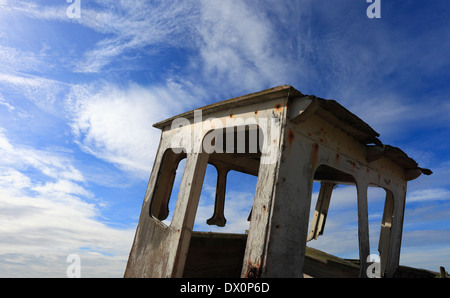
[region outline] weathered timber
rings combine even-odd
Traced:
[[[382,277],[394,277],[401,274],[399,263],[406,196],[407,183],[423,174],[430,175],[430,170],[419,167],[417,163],[399,148],[383,144],[379,139],[379,134],[366,123],[337,102],[303,94],[291,86],[284,85],[216,103],[169,118],[154,125],[162,131],[160,143],[150,177],[124,277],[238,276],[245,277],[303,277],[306,272],[319,276],[328,275],[346,277],[355,276],[366,277],[369,238],[367,195],[368,187],[375,186],[387,190],[378,247],[380,254]],[[225,226],[227,222],[224,212],[227,172],[233,170],[257,176],[257,185],[251,211],[248,235],[240,236],[201,234],[192,232],[207,163],[214,165],[218,171],[214,212],[208,220],[209,225]],[[333,187],[338,184],[353,184],[357,188],[359,265],[332,258],[326,260],[308,255],[307,241],[315,239],[324,233]],[[187,159],[171,223],[163,222],[169,215],[168,205],[171,195],[176,169],[181,159]],[[322,187],[310,231],[308,229],[313,181],[321,181]]]

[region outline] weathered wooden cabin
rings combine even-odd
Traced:
[[[289,85],[274,88],[212,104],[171,118],[153,125],[162,131],[160,143],[149,182],[133,244],[124,277],[301,277],[312,272],[318,258],[306,247],[307,241],[318,237],[323,231],[332,192],[336,184],[355,184],[357,190],[359,263],[348,275],[365,277],[368,264],[366,258],[370,255],[367,194],[369,185],[386,189],[386,195],[379,242],[381,276],[393,278],[399,266],[407,182],[431,171],[419,167],[417,163],[398,148],[383,144],[379,139],[379,134],[362,120],[335,101],[304,95]],[[225,185],[228,171],[234,170],[257,176],[257,185],[251,212],[248,234],[229,234],[192,232],[206,168],[208,163],[214,165],[218,171],[214,213],[207,223],[222,226],[226,224],[224,214]],[[162,222],[168,215],[168,204],[178,163],[183,159],[187,159],[176,204],[170,226]],[[320,181],[321,189],[309,230],[311,200],[313,181]],[[324,277],[328,269],[332,276],[347,276],[341,271],[333,271],[328,267],[317,271]]]

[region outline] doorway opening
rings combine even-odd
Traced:
[[[240,278],[247,239],[247,232],[249,228],[250,214],[254,199],[261,154],[259,147],[253,145],[251,140],[259,141],[262,136],[261,130],[256,126],[246,126],[245,129],[236,127],[234,131],[220,132],[214,131],[213,146],[223,146],[222,150],[211,150],[205,176],[185,265],[183,277],[194,278],[216,277],[221,278]],[[239,131],[243,132],[245,145],[239,142],[233,143],[234,147],[230,148],[230,133],[236,137]],[[205,140],[212,141],[206,134]]]

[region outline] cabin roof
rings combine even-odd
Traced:
[[[200,108],[183,113],[159,122],[152,126],[161,129],[171,124],[173,120],[180,118],[193,119],[195,110],[201,110],[204,116],[232,108],[252,105],[279,98],[287,97],[289,102],[293,102],[297,99],[304,98],[310,102],[307,108],[325,121],[327,121],[341,129],[362,143],[367,146],[367,160],[372,161],[382,157],[388,158],[406,170],[413,170],[413,174],[406,180],[411,180],[416,178],[422,173],[428,175],[432,173],[429,169],[420,168],[415,160],[411,158],[399,148],[388,145],[384,145],[379,139],[379,133],[375,131],[372,127],[336,101],[334,100],[320,98],[313,95],[305,95],[293,87],[288,85],[282,85],[276,87],[214,103]]]

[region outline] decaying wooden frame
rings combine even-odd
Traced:
[[[231,99],[188,112],[155,124],[162,132],[160,144],[148,185],[134,241],[124,277],[182,277],[192,237],[194,221],[207,164],[213,164],[218,170],[218,175],[214,213],[207,223],[222,226],[226,224],[224,212],[226,177],[229,170],[244,172],[258,177],[248,234],[245,238],[245,249],[242,256],[241,277],[302,277],[306,246],[306,242],[316,238],[323,233],[331,195],[334,185],[342,183],[356,185],[358,200],[358,233],[360,257],[360,276],[365,277],[369,244],[367,190],[368,186],[377,186],[386,190],[386,200],[379,243],[383,276],[393,277],[399,265],[400,252],[407,182],[431,171],[417,167],[417,163],[398,148],[382,144],[377,133],[366,123],[336,102],[302,94],[291,86],[280,86],[267,90]],[[254,123],[262,133],[258,139],[258,152],[249,152],[249,146],[241,150],[224,150],[227,146],[220,137],[236,127],[243,126],[249,135],[249,123]],[[167,200],[173,183],[174,169],[181,158],[187,158],[172,221],[169,226],[160,221],[167,217]],[[312,231],[308,230],[313,180],[323,181],[316,209],[318,215],[312,219]],[[216,130],[221,130],[223,134],[207,135]],[[208,150],[203,150],[205,139],[208,143]],[[166,153],[174,149],[177,154]],[[217,271],[221,268],[211,268]]]

